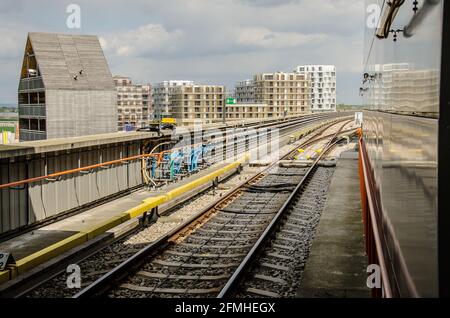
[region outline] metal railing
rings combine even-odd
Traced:
[[[19,116],[24,116],[41,117],[45,117],[46,115],[46,111],[45,104],[20,104],[19,107]]]
[[[39,77],[27,78],[21,79],[19,83],[19,91],[32,90],[42,89],[44,88],[44,84],[41,76],[37,76]]]
[[[46,132],[44,131],[30,130],[20,129],[20,140],[23,141],[29,141],[42,140],[46,139]]]

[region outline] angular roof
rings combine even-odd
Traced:
[[[46,89],[63,89],[86,90],[115,90],[114,82],[105,57],[97,36],[87,35],[57,34],[51,33],[28,33],[27,50],[30,46],[34,54]],[[82,70],[81,74],[78,73]]]

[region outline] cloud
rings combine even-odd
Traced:
[[[25,45],[25,42],[21,42],[20,39],[25,39],[26,35],[9,28],[0,27],[0,38],[2,43],[0,53],[0,58],[14,58],[21,55],[23,49]]]
[[[305,34],[298,32],[274,32],[267,28],[260,27],[258,28],[245,28],[241,29],[237,38],[237,43],[242,46],[254,46],[266,49],[279,49],[296,47],[307,44],[315,44],[326,39],[326,34]]]
[[[100,41],[104,50],[113,55],[125,57],[145,57],[152,58],[183,57],[230,54],[238,52],[247,53],[256,50],[275,50],[298,47],[304,45],[313,45],[326,40],[326,34],[304,34],[300,32],[278,32],[262,27],[233,27],[225,26],[213,32],[207,30],[188,33],[180,30],[169,31],[163,26],[159,24],[148,24],[129,31],[111,33],[101,37]]]
[[[160,24],[147,24],[134,30],[111,34],[100,38],[102,46],[105,50],[113,51],[116,54],[120,56],[140,56],[151,55],[156,52],[171,53],[177,49],[177,42],[184,33],[178,29],[171,32],[167,30]]]

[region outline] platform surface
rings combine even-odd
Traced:
[[[365,252],[359,183],[357,152],[344,152],[339,160],[330,185],[327,201],[318,226],[309,257],[307,261],[301,286],[296,296],[303,298],[362,298],[371,296],[371,292],[366,286],[366,278],[367,259]]]
[[[32,231],[27,232],[0,243],[0,251],[11,253],[17,261],[32,254],[88,228],[92,228],[121,213],[141,204],[143,200],[160,195],[190,182],[208,174],[225,166],[230,163],[217,163],[196,173],[184,178],[179,181],[170,183],[159,190],[155,191],[149,191],[145,189],[141,189],[129,194],[92,208],[78,214],[37,229]]]

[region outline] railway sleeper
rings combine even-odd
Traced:
[[[287,285],[288,283],[286,280],[276,277],[260,274],[254,274],[253,278],[269,282],[283,285]]]
[[[277,293],[265,290],[254,288],[248,288],[247,287],[246,292],[259,296],[270,298],[281,298],[281,296]]]
[[[228,268],[235,267],[239,265],[239,263],[218,264],[191,264],[178,262],[174,262],[159,260],[155,260],[151,262],[153,263],[162,266],[172,267],[189,268],[216,268],[214,269]]]
[[[157,288],[144,286],[140,286],[132,284],[123,284],[119,286],[120,288],[127,289],[140,292],[151,293],[174,294],[205,294],[216,293],[220,291],[220,288],[200,289],[187,289],[165,288]]]
[[[208,226],[207,224],[205,227],[197,229],[196,232],[205,233],[227,234],[231,234],[229,235],[236,234],[240,234],[244,232],[241,230],[233,230],[213,229],[204,228]],[[246,228],[245,233],[247,234],[260,233],[261,231],[260,229],[254,230],[247,230]]]
[[[206,246],[202,244],[190,243],[186,242],[182,242],[177,245],[182,246],[184,246],[190,248],[200,248],[217,249],[221,250],[228,249],[239,249],[239,250],[243,249],[247,249],[253,247],[253,244],[245,244],[237,246],[235,245],[230,246],[224,245],[208,245],[206,248]]]
[[[234,242],[237,241],[242,242],[246,242],[250,239],[245,238],[235,237],[221,237],[201,236],[194,234],[187,236],[187,239],[190,239],[206,241],[221,241],[225,242],[230,241]]]
[[[162,279],[169,278],[177,280],[195,280],[212,281],[228,279],[229,275],[228,274],[220,275],[209,276],[195,275],[179,275],[167,274],[159,273],[144,271],[140,271],[136,273],[138,275],[145,278],[156,279]]]
[[[242,257],[246,255],[245,253],[233,254],[225,254],[205,253],[191,253],[181,252],[170,250],[168,250],[163,253],[186,257],[205,258],[235,258]]]

